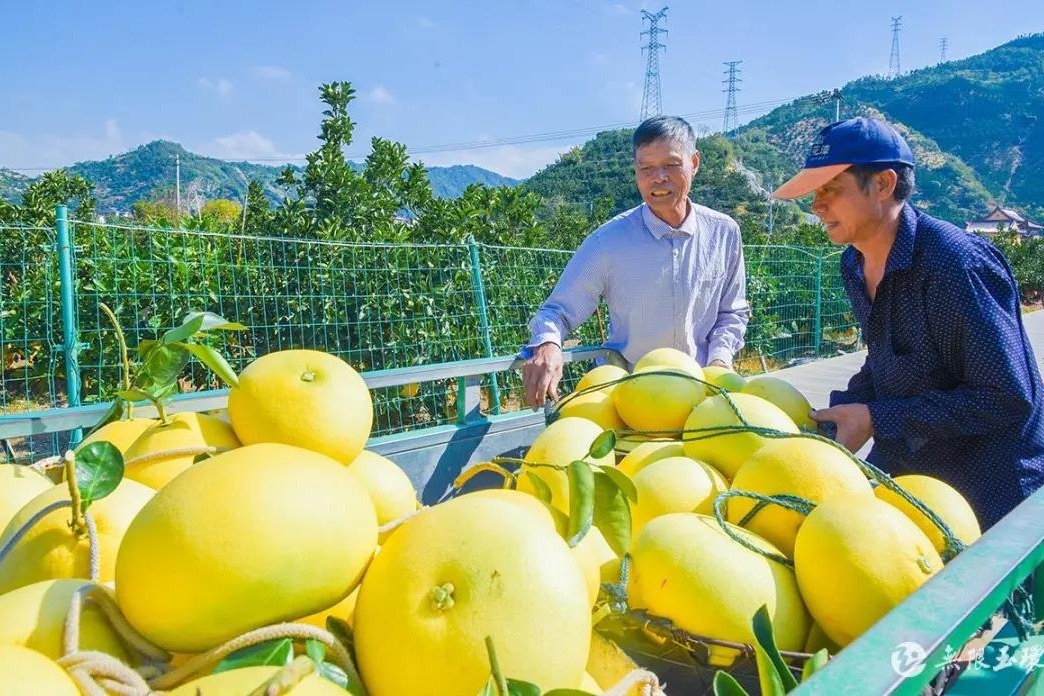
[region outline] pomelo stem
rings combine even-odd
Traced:
[[[75,464],[75,454],[72,450],[68,450],[64,457],[65,478],[69,489],[73,513],[73,515],[70,526],[77,536],[82,536],[86,531],[86,526],[83,517],[82,504],[82,500],[76,479]]]
[[[106,315],[112,324],[116,333],[121,354],[123,390],[128,390],[131,388],[130,377],[130,367],[128,351],[125,336],[113,311],[104,303],[99,303],[99,307]],[[127,410],[128,418],[133,418],[133,404],[127,403]]]
[[[499,696],[509,696],[508,686],[505,678],[501,671],[491,635],[485,638],[485,643],[491,666],[492,675],[496,685]]]

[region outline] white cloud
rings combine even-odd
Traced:
[[[232,88],[232,83],[228,80],[224,78],[218,78],[215,80],[205,77],[199,77],[197,83],[206,90],[212,91],[222,98],[228,96]]]
[[[587,60],[587,64],[596,66],[605,65],[608,63],[608,58],[605,54],[601,53],[596,53],[588,55]]]
[[[373,102],[379,104],[390,104],[395,103],[395,98],[389,90],[379,84],[371,90],[368,95],[368,99]]]
[[[282,82],[288,80],[291,76],[291,72],[284,67],[271,65],[255,66],[252,70],[252,74],[259,79],[277,82]]]
[[[426,29],[432,29],[437,26],[436,22],[426,17],[417,17],[416,21],[419,26]]]
[[[225,136],[217,137],[208,148],[208,155],[224,159],[237,160],[264,159],[279,157],[277,149],[271,140],[253,130],[241,131]]]
[[[457,164],[472,164],[512,178],[528,178],[547,165],[557,161],[558,157],[572,148],[574,143],[552,146],[525,147],[509,145],[478,149],[424,154],[416,157],[428,166],[449,166]]]
[[[84,160],[102,159],[123,152],[128,148],[116,119],[110,118],[101,123],[98,131],[74,135],[43,134],[28,136],[13,132],[0,130],[0,167],[19,169],[32,176],[38,175],[43,171],[71,165]]]
[[[605,11],[608,13],[617,15],[626,14],[632,12],[626,6],[621,3],[615,3],[605,7]]]

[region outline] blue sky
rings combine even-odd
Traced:
[[[569,148],[590,138],[596,128],[635,124],[640,110],[645,66],[640,11],[669,5],[660,60],[662,101],[665,113],[691,114],[695,126],[721,128],[723,61],[742,60],[738,108],[783,101],[843,84],[864,75],[887,72],[891,42],[890,17],[902,15],[901,58],[904,71],[938,62],[940,37],[947,37],[951,60],[981,52],[1023,34],[1044,31],[1044,3],[1039,0],[857,3],[817,0],[801,2],[601,2],[594,0],[517,0],[509,2],[414,2],[185,0],[73,2],[0,0],[0,165],[28,173],[119,153],[159,137],[176,141],[192,151],[219,158],[277,162],[292,160],[315,148],[321,109],[316,86],[325,81],[351,80],[359,95],[349,111],[358,125],[350,156],[363,157],[374,134],[406,143],[429,166],[471,162],[513,177],[527,177]],[[454,148],[460,143],[515,141],[491,147]],[[555,131],[569,131],[568,137],[550,138]],[[741,123],[757,113],[741,113]]]

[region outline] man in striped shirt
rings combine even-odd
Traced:
[[[607,303],[610,317],[606,347],[617,350],[631,365],[649,350],[670,346],[693,356],[700,365],[730,365],[742,346],[750,311],[746,300],[744,260],[739,226],[731,217],[692,202],[688,194],[700,161],[692,128],[679,117],[657,116],[640,123],[632,138],[636,180],[644,203],[611,219],[586,238],[564,269],[554,290],[530,322],[531,338],[520,354],[525,358],[524,379],[527,402],[536,410],[549,398],[555,401],[563,367],[562,341],[593,314],[602,299]]]

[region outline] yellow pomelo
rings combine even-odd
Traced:
[[[600,531],[593,525],[589,531],[571,551],[582,572],[592,606],[596,600],[602,580],[602,566],[618,559]],[[564,538],[567,532],[568,518],[565,513],[540,500],[533,495],[512,489],[487,489],[469,493],[462,497],[476,497],[499,500],[515,505],[532,515],[540,522],[541,526],[556,532],[559,536]]]
[[[0,595],[0,646],[17,645],[33,649],[53,659],[59,659],[63,654],[64,622],[69,611],[73,594],[89,582],[83,580],[63,579],[37,582]],[[82,605],[79,633],[80,650],[95,650],[107,653],[126,663],[128,658],[118,634],[112,629],[101,608],[91,601]],[[111,590],[101,590],[112,595]]]
[[[0,692],[7,696],[38,696],[42,694],[49,696],[80,696],[80,690],[67,672],[51,659],[31,649],[15,646],[0,646]]]
[[[731,369],[717,365],[712,365],[703,368],[704,375],[704,379],[708,382],[728,392],[735,392],[742,391],[746,383],[746,379]]]
[[[803,429],[815,431],[817,424],[808,414],[813,409],[805,396],[795,387],[788,382],[780,378],[771,376],[757,376],[747,380],[741,392],[760,397],[774,404],[787,414],[796,425]]]
[[[272,666],[252,666],[221,672],[188,682],[171,691],[167,692],[168,696],[243,696],[253,693],[278,673],[280,668]],[[346,691],[332,682],[313,672],[288,691],[279,691],[278,693],[293,696],[342,696],[362,693]]]
[[[581,690],[591,694],[599,694],[603,692],[600,686],[591,675],[585,672],[581,680],[579,687]]]
[[[759,397],[743,393],[736,393],[709,397],[693,409],[684,426],[686,430],[700,430],[706,432],[686,433],[685,437],[698,439],[685,439],[684,448],[686,456],[703,461],[713,466],[730,479],[735,476],[743,462],[767,441],[766,437],[750,432],[728,432],[710,437],[703,437],[718,429],[743,425],[736,413],[726,400],[728,398],[750,426],[771,429],[786,433],[799,433],[798,429],[792,420],[777,406]]]
[[[631,429],[645,431],[676,431],[681,429],[693,408],[706,397],[706,386],[690,377],[691,373],[680,368],[653,365],[646,368],[633,370],[632,378],[617,385],[612,394],[612,400],[620,417]],[[670,435],[666,433],[658,433],[662,437]]]
[[[0,563],[0,593],[44,580],[66,578],[90,579],[90,545],[87,535],[80,537],[69,526],[72,516],[71,506],[49,512],[26,532]],[[135,481],[123,479],[110,495],[92,503],[87,510],[96,527],[99,545],[100,582],[112,581],[119,547],[132,520],[154,495],[153,490]],[[50,504],[71,498],[67,484],[61,482],[29,501],[10,521],[0,537],[0,547],[4,546],[32,517]]]
[[[618,434],[616,439],[615,450],[617,457],[621,459],[635,450],[642,445],[651,443],[672,442],[678,442],[678,440],[673,440],[663,436],[657,436],[633,434]]]
[[[407,398],[407,399],[416,397],[419,393],[420,389],[420,383],[407,383],[409,384],[402,385],[399,391],[399,395],[403,398]]]
[[[805,645],[804,652],[812,655],[822,649],[826,649],[830,655],[835,655],[840,651],[840,647],[829,639],[818,624],[813,622],[809,635]]]
[[[572,417],[561,417],[539,434],[524,457],[527,462],[567,467],[572,461],[583,459],[587,454],[593,442],[604,430],[588,419]],[[519,471],[518,490],[535,494],[535,489],[527,474],[534,475],[546,483],[552,492],[551,505],[568,514],[569,506],[568,478],[564,469],[556,469],[545,466],[532,467],[523,465]],[[590,460],[594,465],[612,466],[616,463],[611,452],[601,458]]]
[[[624,377],[628,374],[626,370],[620,367],[614,365],[605,364],[596,367],[590,370],[582,376],[575,387],[574,391],[578,391],[615,381]],[[604,387],[598,391],[608,394],[617,386],[613,384]]]
[[[230,425],[217,418],[199,413],[178,413],[171,416],[166,424],[156,422],[148,427],[125,451],[126,477],[142,483],[156,490],[160,489],[176,476],[193,465],[198,453],[177,454],[177,450],[215,446],[219,451],[237,448],[240,444]]]
[[[829,638],[842,648],[850,643],[918,588],[942,567],[940,556],[924,533],[908,518],[889,504],[871,495],[838,495],[828,499],[816,507],[800,527],[795,543],[794,558],[796,573],[801,593],[813,617]]]
[[[690,513],[675,513],[659,517],[647,523],[632,545],[633,563],[628,591],[632,606],[646,609],[652,614],[670,619],[677,626],[696,635],[749,644],[754,643],[751,620],[760,605],[766,605],[773,624],[775,641],[781,650],[794,651],[803,649],[810,626],[810,619],[802,602],[794,572],[783,565],[744,547],[725,533],[714,518]],[[734,649],[711,647],[709,661],[721,667],[731,664],[738,654]],[[729,525],[732,531],[759,548],[778,553],[765,541],[741,528]]]
[[[288,445],[269,443],[242,447],[198,463],[170,482],[144,507],[127,530],[116,564],[117,599],[128,621],[148,639],[166,649],[179,652],[200,652],[253,628],[306,615],[334,605],[356,587],[377,545],[377,517],[372,503],[361,483],[341,463],[320,454]]]
[[[684,456],[684,447],[682,443],[677,441],[656,441],[641,443],[625,456],[617,465],[618,469],[632,478],[652,462],[669,457]]]
[[[133,442],[148,428],[158,422],[156,419],[142,418],[131,418],[133,419],[120,420],[108,423],[86,437],[75,449],[79,450],[92,442],[101,441],[107,441],[117,447],[121,453],[125,453]]]
[[[51,488],[54,484],[46,476],[27,466],[16,464],[0,464],[0,532],[4,529],[15,514],[33,498]]]
[[[966,545],[970,545],[981,536],[981,529],[974,512],[967,500],[955,489],[941,480],[923,475],[896,476],[893,480],[942,519],[956,536]],[[926,534],[940,555],[944,552],[946,545],[942,532],[931,520],[899,495],[884,486],[879,485],[873,491],[877,497],[893,506],[913,521]]]
[[[354,615],[359,589],[357,586],[349,595],[331,607],[302,618],[295,619],[294,623],[304,623],[316,626],[325,630],[327,626],[327,618],[334,618],[345,622],[349,627],[353,627]]]
[[[683,352],[674,348],[664,347],[649,351],[634,364],[634,371],[653,368],[675,368],[680,369],[697,378],[704,379],[702,369],[695,359]]]
[[[749,457],[736,474],[732,482],[733,489],[765,495],[793,494],[817,504],[836,494],[871,494],[871,487],[865,475],[843,450],[826,442],[803,437],[769,440]],[[744,527],[767,540],[789,557],[793,556],[794,541],[805,516],[799,513],[774,504],[763,506]],[[755,505],[755,500],[743,497],[730,497],[727,506],[727,520],[738,525]]]
[[[602,568],[605,564],[618,561],[618,558],[598,528],[593,525],[576,546],[572,547],[572,552],[582,572],[586,585],[591,607],[596,603],[601,583]]]
[[[728,488],[728,484],[716,469],[686,456],[675,456],[657,460],[645,467],[633,477],[633,481],[638,494],[637,503],[632,505],[632,538],[636,536],[647,522],[664,514],[682,512],[693,512],[713,516],[714,499]]]
[[[578,417],[587,419],[597,424],[600,428],[617,431],[622,430],[627,427],[618,414],[610,394],[599,391],[573,396],[566,396],[560,411],[561,417]]]
[[[324,454],[344,463],[351,462],[363,449],[370,434],[373,417],[372,399],[363,378],[347,363],[334,355],[314,350],[283,350],[263,356],[247,366],[239,377],[239,385],[229,391],[228,412],[236,434],[244,444],[274,442],[297,446]]]
[[[596,631],[592,631],[586,673],[594,679],[599,688],[591,693],[599,694],[615,685],[634,670],[639,669],[635,662],[611,640],[602,636]],[[639,687],[635,686],[621,696],[639,696]]]
[[[416,511],[418,503],[416,491],[409,477],[400,467],[390,460],[374,452],[363,449],[347,467],[348,472],[357,478],[369,495],[377,513],[378,525],[383,525]]]
[[[503,674],[540,685],[542,689],[575,688],[582,678],[587,658],[590,630],[590,605],[582,574],[566,543],[553,530],[534,522],[532,513],[518,505],[491,498],[467,495],[422,511],[399,529],[376,556],[362,583],[355,614],[355,649],[362,678],[371,696],[456,696],[475,696],[490,676],[484,639],[492,636]]]

